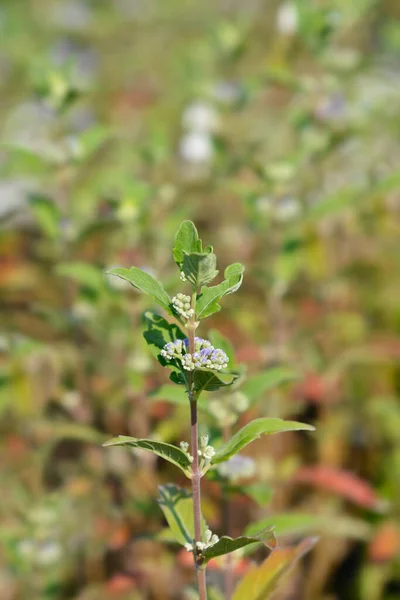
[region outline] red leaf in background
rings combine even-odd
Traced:
[[[307,483],[340,495],[344,498],[358,505],[372,510],[381,511],[385,508],[385,503],[377,495],[371,486],[365,481],[350,472],[326,466],[317,466],[313,467],[303,467],[298,470],[294,477],[294,482]]]
[[[319,404],[328,400],[327,389],[326,383],[323,377],[317,373],[309,372],[305,376],[304,380],[298,384],[296,392],[299,397],[310,403]]]
[[[234,574],[239,576],[244,574],[249,566],[250,562],[247,558],[239,558],[233,557],[232,567]],[[181,567],[186,568],[193,569],[193,558],[192,553],[182,549],[178,554],[178,562]],[[210,560],[207,564],[207,568],[212,570],[223,571],[226,567],[226,557],[222,556],[223,557],[214,558]]]
[[[108,581],[106,587],[108,592],[115,595],[124,594],[132,590],[135,586],[135,582],[133,578],[127,575],[123,574],[116,574]]]
[[[389,561],[396,557],[400,552],[400,531],[398,526],[394,523],[389,521],[382,524],[376,533],[369,546],[369,550],[368,552],[370,560],[376,562],[384,562]]]

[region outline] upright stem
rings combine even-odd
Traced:
[[[198,452],[198,433],[197,410],[197,401],[191,399],[190,403],[191,419],[191,452],[193,457],[192,470],[192,487],[193,499],[194,523],[195,541],[201,541],[202,537],[201,530],[201,474],[199,469]],[[196,547],[194,553],[199,595],[200,600],[207,600],[206,579],[205,569],[200,566],[196,559]]]
[[[201,521],[201,473],[199,468],[198,445],[198,427],[197,404],[193,389],[193,373],[189,371],[188,380],[191,422],[191,453],[193,457],[192,470],[192,484],[194,523],[195,542],[202,542]],[[197,547],[195,546],[193,554],[196,570],[199,595],[199,600],[207,600],[206,579],[205,568],[202,568],[197,558]],[[192,355],[195,351],[195,315],[187,327],[189,346],[189,351]],[[196,300],[196,293],[193,292],[191,306],[195,310]]]

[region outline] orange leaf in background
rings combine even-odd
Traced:
[[[294,477],[294,482],[306,483],[333,492],[358,505],[372,510],[381,511],[385,508],[385,504],[383,500],[379,498],[373,488],[365,481],[350,472],[322,465],[313,467],[303,467],[298,470]]]
[[[127,544],[131,536],[129,528],[126,524],[121,524],[119,525],[115,525],[109,538],[109,544],[108,542],[109,547],[113,550],[118,550]]]
[[[382,562],[389,561],[396,557],[400,552],[400,531],[398,526],[393,522],[389,521],[382,524],[370,544],[368,552],[370,560],[376,562]]]
[[[121,574],[115,574],[107,583],[106,588],[109,593],[116,595],[124,594],[132,590],[135,586],[135,582],[133,578],[127,575]]]
[[[317,404],[322,403],[327,400],[327,387],[325,382],[322,376],[316,373],[309,372],[305,376],[304,380],[297,385],[297,395],[301,398],[310,403]]]
[[[233,595],[232,600],[265,600],[274,594],[282,579],[290,570],[305,554],[311,550],[317,541],[317,538],[308,538],[295,547],[284,548],[274,550],[262,564],[258,566],[252,566],[244,577],[237,586]]]

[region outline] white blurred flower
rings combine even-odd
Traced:
[[[294,2],[290,1],[286,1],[281,4],[279,8],[277,13],[276,22],[277,28],[280,33],[284,35],[293,35],[297,32],[299,23],[299,17],[298,10]]]
[[[58,562],[61,558],[63,554],[62,548],[60,544],[54,541],[47,541],[38,548],[37,547],[35,558],[37,563],[41,566],[48,566]]]
[[[198,131],[194,131],[184,135],[180,142],[179,152],[183,160],[189,163],[196,164],[196,165],[208,163],[212,158],[214,151],[212,141],[208,133]]]
[[[290,196],[286,196],[280,200],[275,209],[275,216],[279,221],[284,222],[294,219],[300,215],[301,211],[301,206],[299,202],[296,198]]]
[[[214,132],[218,129],[219,121],[218,113],[212,105],[202,101],[196,101],[189,105],[184,111],[182,117],[182,127],[193,132]]]
[[[251,478],[255,473],[256,468],[254,460],[252,458],[236,454],[226,461],[218,465],[217,469],[220,475],[227,478],[233,482],[239,479],[246,478]]]

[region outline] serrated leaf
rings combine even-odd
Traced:
[[[285,383],[297,379],[299,375],[295,370],[287,367],[273,367],[264,372],[259,373],[255,375],[251,375],[247,377],[241,389],[241,390],[248,398],[252,406],[264,393]]]
[[[241,536],[237,538],[232,538],[228,536],[222,536],[217,543],[204,550],[201,555],[204,564],[213,558],[231,553],[241,548],[243,548],[251,544],[262,542],[270,547],[275,548],[276,542],[272,526],[262,532],[253,536]]]
[[[302,542],[296,547],[274,550],[266,560],[259,566],[252,566],[235,589],[232,600],[269,600],[275,592],[280,583],[297,561],[313,548],[317,541],[317,538],[308,538]]]
[[[167,484],[159,487],[159,496],[157,501],[163,512],[172,533],[177,542],[183,545],[187,543],[192,543],[194,538],[193,500],[191,493],[173,484]],[[206,526],[204,519],[202,517],[202,533],[204,533]]]
[[[121,435],[108,441],[102,445],[106,447],[111,446],[126,446],[149,451],[164,459],[178,467],[184,472],[187,477],[191,478],[191,464],[187,455],[179,448],[171,444],[155,441],[148,439],[138,439],[133,437]]]
[[[223,387],[231,385],[237,377],[236,375],[231,373],[227,374],[219,372],[217,374],[211,371],[196,369],[193,373],[194,390],[197,395],[204,391],[215,391]]]
[[[207,253],[194,252],[187,254],[185,252],[182,264],[182,270],[187,280],[192,284],[193,288],[197,289],[213,280],[219,272],[216,269],[216,255],[213,253]]]
[[[197,230],[193,222],[187,220],[182,222],[175,236],[175,242],[173,250],[173,258],[180,268],[183,262],[185,253],[189,254],[193,252],[202,252],[202,246],[201,241],[199,239]],[[204,252],[208,252],[207,248]]]
[[[224,274],[225,278],[223,282],[215,286],[209,287],[203,286],[196,302],[196,316],[199,318],[205,318],[217,312],[221,309],[219,302],[223,296],[233,293],[238,290],[243,280],[244,265],[238,263],[234,263],[226,268]]]
[[[122,268],[116,268],[107,272],[108,274],[115,275],[128,282],[140,291],[150,296],[169,313],[171,312],[170,305],[171,299],[161,283],[156,280],[149,274],[136,267],[131,267],[130,269]]]
[[[268,435],[282,432],[303,430],[314,431],[314,427],[310,425],[294,421],[288,421],[278,418],[270,418],[266,417],[253,420],[232,436],[233,437],[218,450],[212,460],[212,464],[217,464],[226,460],[238,452],[244,447],[262,435]]]

